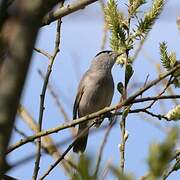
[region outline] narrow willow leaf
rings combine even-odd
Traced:
[[[176,60],[176,54],[173,52],[172,52],[168,54],[167,47],[166,43],[165,42],[161,42],[163,43],[160,43],[160,48],[161,62],[164,68],[165,68],[169,71],[170,70],[175,66],[180,63],[180,62]],[[175,87],[180,87],[180,70],[177,70],[177,71],[172,74],[172,75],[174,78],[173,83]]]
[[[129,3],[129,12],[131,16],[136,15],[138,8],[142,5],[146,3],[146,0],[130,0]]]
[[[141,19],[139,23],[137,33],[136,31],[137,36],[142,37],[144,37],[145,33],[146,35],[152,27],[152,26],[162,11],[165,3],[165,0],[154,0],[152,6],[150,10],[145,14],[144,19]]]
[[[123,14],[118,10],[117,6],[117,2],[114,0],[109,0],[106,7],[105,8],[105,15],[106,21],[111,33],[110,44],[112,50],[120,52],[123,52],[125,48],[125,44],[126,36],[125,29],[127,28],[126,21],[124,18]]]

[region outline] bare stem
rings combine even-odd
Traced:
[[[52,12],[52,11],[45,16],[42,22],[42,26],[48,25],[49,24],[56,20],[65,16],[72,13],[85,8],[87,6],[99,0],[82,0],[80,1],[75,1],[74,3],[70,4],[67,5],[67,6],[60,8],[57,9]]]
[[[74,140],[68,147],[57,161],[55,161],[55,163],[51,165],[48,169],[40,179],[41,180],[42,180],[46,177],[47,177],[50,172],[61,162],[70,150],[71,150],[75,143],[77,139],[81,136],[86,132],[90,129],[88,128],[90,128],[97,122],[95,121],[88,126],[80,133],[79,134]]]
[[[60,36],[61,20],[58,20],[57,23],[57,30],[56,35],[55,46],[54,53],[50,60],[50,62],[48,66],[44,82],[42,90],[40,97],[40,108],[39,113],[38,128],[39,133],[42,129],[42,125],[44,110],[45,109],[44,106],[45,96],[49,79],[50,75],[52,71],[52,67],[54,63],[56,56],[59,51],[60,40]],[[41,138],[38,138],[37,143],[37,154],[35,164],[33,175],[33,180],[36,180],[38,175],[40,161],[41,155]],[[62,7],[64,3],[62,1],[61,6]]]
[[[102,157],[104,148],[107,141],[107,139],[113,126],[115,122],[114,119],[110,122],[109,126],[108,126],[104,136],[104,138],[100,147],[98,156],[95,170],[94,175],[95,179],[97,179],[98,172],[99,170],[100,164]]]

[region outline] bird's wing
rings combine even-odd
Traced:
[[[80,101],[82,96],[84,92],[84,86],[81,86],[79,89],[78,93],[77,93],[73,108],[73,120],[77,118],[77,114],[79,106]]]

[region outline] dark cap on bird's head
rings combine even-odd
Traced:
[[[116,61],[117,57],[121,55],[120,53],[114,51],[108,50],[104,50],[106,51],[102,51],[97,54],[93,60],[91,66],[94,70],[94,68],[97,69],[104,69],[108,71],[112,71],[111,70],[113,66]]]

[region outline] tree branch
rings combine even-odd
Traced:
[[[136,92],[131,96],[124,101],[116,105],[109,107],[107,107],[101,110],[83,117],[77,119],[72,121],[71,123],[66,123],[54,128],[44,131],[42,131],[34,135],[30,136],[26,139],[23,139],[19,142],[11,146],[6,153],[10,153],[11,152],[17,148],[40,137],[60,131],[68,128],[73,127],[78,124],[85,122],[103,115],[105,116],[107,113],[108,112],[118,109],[119,109],[124,106],[132,104],[136,97],[137,97],[150,88],[158,83],[163,79],[170,75],[180,68],[180,64],[179,64],[171,70],[158,78],[151,82],[141,89]]]
[[[44,17],[42,22],[42,26],[48,25],[53,22],[60,18],[61,18],[67,15],[77,11],[81,9],[83,9],[87,6],[99,0],[80,0],[82,1],[77,1],[71,4],[72,5],[68,5],[65,7],[56,9],[55,11],[51,12],[50,12]]]
[[[54,52],[52,56],[49,60],[50,60],[47,70],[42,90],[40,97],[39,117],[38,124],[38,131],[39,133],[42,129],[42,125],[44,112],[45,107],[44,106],[45,97],[48,84],[49,78],[51,74],[53,65],[57,54],[58,54],[59,50],[60,42],[60,34],[61,24],[61,20],[60,18],[57,22],[57,27],[56,36]],[[39,169],[40,160],[41,156],[41,138],[39,138],[37,142],[37,154],[35,164],[33,176],[33,179],[36,180],[37,178],[38,173]],[[60,7],[63,7],[64,2],[63,0],[60,4]]]
[[[68,147],[57,161],[52,164],[40,179],[41,180],[45,179],[45,177],[47,177],[52,170],[62,161],[70,150],[71,150],[75,143],[77,139],[90,129],[91,127],[95,125],[96,121],[95,121],[90,124],[77,136],[76,137],[73,141]]]

